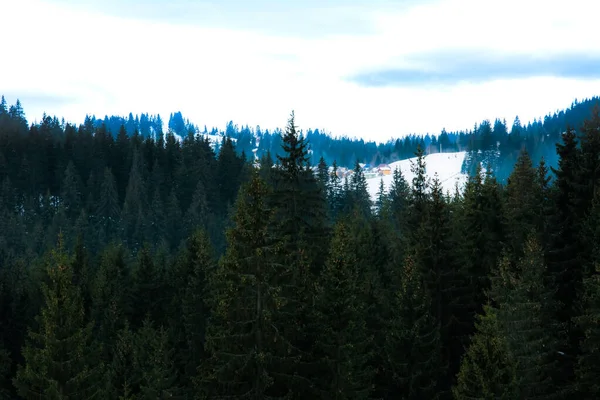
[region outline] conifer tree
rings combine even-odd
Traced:
[[[418,267],[409,255],[403,264],[400,279],[400,287],[394,295],[392,306],[392,315],[387,330],[385,350],[392,373],[388,398],[417,399],[427,398],[432,399],[438,395],[437,388],[438,381],[441,377],[443,372],[440,350],[439,324],[431,313],[431,302],[430,297],[422,281]]]
[[[523,149],[508,180],[506,195],[506,212],[507,226],[509,230],[511,253],[516,257],[521,257],[523,246],[527,237],[538,229],[539,225],[537,219],[538,215],[537,204],[540,189],[537,189],[537,176],[528,153]]]
[[[410,186],[399,168],[396,168],[393,173],[393,177],[389,193],[390,209],[393,227],[397,237],[397,244],[396,248],[397,256],[395,260],[398,264],[402,262],[404,258],[404,250],[408,246],[411,232],[409,224],[411,197],[412,192]]]
[[[273,159],[269,150],[260,158],[259,167],[259,172],[260,176],[268,185],[272,185],[272,174],[274,163]]]
[[[144,240],[144,226],[145,218],[144,216],[147,205],[146,200],[146,188],[143,173],[143,169],[142,158],[138,151],[134,150],[132,165],[126,190],[122,213],[123,221],[123,235],[128,244],[131,249],[136,250],[140,248]]]
[[[389,199],[387,193],[385,189],[385,185],[383,179],[381,179],[378,189],[377,195],[377,199],[375,205],[379,216],[380,215],[389,215]]]
[[[322,373],[319,378],[317,391],[322,399],[365,399],[369,396],[373,371],[367,364],[372,340],[366,328],[364,302],[360,295],[359,267],[347,226],[342,222],[338,222],[335,227],[330,251],[326,265],[319,278],[315,307],[316,338],[315,352],[325,365]]]
[[[29,330],[29,340],[23,349],[24,364],[19,366],[14,383],[20,396],[27,399],[49,398],[54,399],[87,398],[103,398],[100,385],[103,375],[103,368],[98,357],[98,348],[92,336],[93,322],[86,323],[84,309],[79,288],[73,285],[72,269],[67,256],[62,247],[62,239],[59,238],[58,248],[52,252],[52,256],[47,262],[47,273],[50,280],[49,284],[41,284],[45,300],[45,304],[37,318],[38,328]]]
[[[165,209],[164,204],[161,198],[159,189],[155,188],[148,215],[146,228],[147,230],[145,237],[152,245],[157,246],[165,238],[166,220]]]
[[[428,190],[430,185],[426,173],[426,168],[425,157],[423,149],[419,146],[415,154],[417,159],[413,162],[411,162],[411,170],[414,176],[412,180],[412,186],[411,201],[410,205],[411,209],[410,216],[410,224],[412,232],[416,232],[423,221],[425,217],[426,209],[429,197]],[[419,239],[413,238],[414,241]]]
[[[595,399],[600,397],[600,383],[598,379],[600,375],[600,327],[598,323],[600,319],[600,264],[597,264],[595,273],[586,278],[584,284],[583,311],[582,315],[575,318],[576,323],[578,324],[583,333],[583,338],[581,344],[581,353],[577,361],[576,373],[577,379],[577,395],[587,399]]]
[[[328,167],[326,163],[324,158],[321,156],[319,160],[319,162],[317,166],[317,177],[323,193],[325,193],[327,188],[329,184],[329,176]]]
[[[178,377],[175,365],[173,351],[167,331],[163,327],[156,329],[149,319],[145,319],[141,327],[135,334],[133,341],[133,368],[137,372],[139,381],[139,398],[148,399],[172,399],[181,398],[182,391],[178,384]],[[132,392],[135,392],[135,388],[132,388]]]
[[[72,161],[70,161],[65,171],[61,189],[61,203],[67,216],[72,219],[79,215],[83,205],[83,193],[81,180]]]
[[[175,267],[173,283],[175,291],[170,317],[174,319],[178,349],[177,360],[180,366],[181,376],[186,386],[192,388],[192,380],[196,375],[196,370],[205,356],[204,350],[206,326],[209,315],[209,308],[206,301],[207,295],[207,283],[208,277],[214,267],[213,252],[208,236],[204,230],[197,230],[187,241],[186,246]]]
[[[164,319],[163,310],[166,287],[163,274],[160,268],[155,261],[152,254],[146,245],[139,251],[137,262],[134,267],[132,273],[132,280],[131,293],[133,313],[129,320],[135,328],[141,327],[144,319],[149,315],[152,321],[158,321],[162,322]]]
[[[461,285],[461,279],[458,273],[453,250],[455,246],[452,230],[450,209],[443,194],[440,179],[435,174],[432,182],[430,200],[425,218],[418,230],[417,235],[418,240],[415,246],[416,258],[419,262],[420,272],[424,282],[427,294],[431,297],[431,315],[440,328],[440,338],[442,355],[440,361],[440,370],[446,369],[452,360],[450,337],[453,314],[458,306],[456,296],[456,287]],[[439,391],[449,391],[452,377],[450,372],[448,379],[439,379]]]
[[[574,186],[575,192],[574,200],[576,203],[576,210],[579,217],[583,217],[590,209],[593,201],[594,195],[600,185],[600,107],[597,102],[592,111],[591,117],[585,120],[581,129],[582,133],[580,144],[580,158],[577,166],[576,175],[576,182]]]
[[[11,399],[11,388],[9,376],[12,364],[12,362],[9,354],[4,347],[2,343],[0,343],[0,400],[7,400]]]
[[[334,160],[331,173],[329,179],[329,184],[327,190],[327,201],[329,205],[331,218],[335,220],[338,215],[342,209],[342,184],[341,179],[338,174],[338,167],[336,161]]]
[[[371,216],[371,207],[372,203],[369,196],[367,181],[361,166],[357,159],[350,182],[351,190],[350,203],[346,205],[351,209],[357,209],[365,216]]]
[[[502,336],[506,338],[510,354],[515,363],[516,383],[520,398],[554,398],[560,391],[553,385],[552,378],[556,368],[557,342],[557,330],[551,317],[553,298],[553,293],[544,286],[545,267],[542,251],[534,233],[525,241],[524,254],[512,272],[509,256],[505,255],[499,265],[498,272],[492,281],[491,296],[497,306],[496,312]]]
[[[581,293],[583,278],[583,266],[578,258],[581,247],[579,239],[578,211],[575,196],[575,189],[577,182],[577,172],[581,157],[578,148],[578,141],[574,130],[569,127],[562,135],[562,143],[557,143],[556,147],[559,158],[557,169],[551,168],[556,177],[554,186],[553,207],[552,213],[549,218],[549,243],[547,252],[548,268],[548,274],[556,291],[555,300],[557,304],[556,321],[564,325],[566,337],[560,351],[571,356],[562,358],[558,367],[557,379],[562,381],[563,386],[570,386],[574,380],[574,361],[576,357],[580,334],[571,319],[577,315],[576,309],[578,293]]]
[[[228,246],[227,251],[215,273],[209,279],[209,302],[212,314],[207,327],[205,348],[209,357],[199,370],[198,384],[200,393],[207,398],[271,398],[284,396],[291,387],[281,382],[282,374],[289,366],[291,349],[288,340],[283,335],[289,329],[281,324],[282,307],[286,305],[282,285],[286,278],[286,272],[276,261],[276,242],[269,229],[272,213],[267,203],[268,187],[255,173],[252,180],[242,188],[237,200],[233,227],[227,232]]]
[[[270,197],[275,211],[276,230],[277,236],[283,240],[284,254],[289,258],[286,262],[292,264],[300,262],[298,257],[303,253],[312,269],[322,267],[327,248],[326,217],[326,206],[324,194],[320,190],[315,176],[309,167],[308,144],[303,136],[298,134],[293,111],[282,139],[283,155],[278,157],[279,164],[274,173],[274,190]]]
[[[237,191],[239,187],[239,182],[241,166],[241,161],[235,153],[235,148],[230,137],[224,137],[219,151],[216,174],[220,200],[224,208],[223,211],[231,204],[235,201]]]
[[[301,364],[285,363],[285,375],[295,378],[289,387],[296,391],[302,391],[307,385],[296,383],[303,379],[308,380],[313,372],[309,365],[312,361],[310,355],[314,338],[310,322],[311,306],[314,302],[316,280],[324,265],[328,244],[328,230],[325,198],[310,167],[306,139],[296,131],[293,111],[282,139],[283,155],[278,156],[279,164],[274,171],[274,186],[269,198],[269,204],[273,211],[273,220],[269,229],[271,237],[277,240],[278,253],[275,261],[284,268],[279,279],[282,290],[281,296],[286,299],[280,314],[287,338],[294,349],[293,356],[303,357]]]
[[[546,163],[543,157],[539,163],[536,173],[536,181],[534,186],[535,190],[535,204],[534,202],[536,227],[539,234],[540,243],[545,252],[546,251],[549,243],[549,220],[552,210],[552,187],[550,183],[549,169],[546,164]]]
[[[109,365],[105,390],[108,398],[112,398],[124,400],[134,400],[138,391],[140,379],[140,372],[136,368],[134,358],[134,344],[135,340],[134,333],[130,330],[129,326],[126,322],[124,327],[116,333],[113,345],[111,351],[112,358]]]
[[[110,169],[105,168],[103,178],[101,182],[98,200],[94,215],[95,222],[94,227],[99,237],[98,246],[101,248],[110,241],[118,231],[120,223],[121,210],[118,201],[118,195],[115,182],[114,177]]]
[[[191,203],[184,216],[184,222],[186,226],[185,232],[187,237],[193,234],[197,229],[207,228],[210,212],[206,194],[206,190],[201,180],[198,183],[194,192]]]
[[[175,189],[172,189],[166,204],[166,230],[165,228],[166,237],[170,244],[172,249],[177,248],[179,245],[182,238],[181,234],[182,232],[181,226],[182,214],[180,204]]]
[[[514,361],[510,355],[506,339],[502,335],[495,309],[488,305],[484,307],[485,315],[477,315],[476,331],[466,353],[461,362],[461,366],[457,378],[457,383],[452,390],[455,400],[461,400],[479,399],[486,400],[515,400],[519,398],[516,383],[517,378]]]
[[[111,245],[106,248],[100,256],[100,263],[91,289],[92,311],[92,318],[97,323],[96,334],[98,339],[103,345],[104,360],[108,363],[111,359],[114,340],[119,330],[123,328],[127,318],[131,312],[130,290],[131,282],[128,267],[126,263],[124,250],[121,246]]]

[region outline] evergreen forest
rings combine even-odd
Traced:
[[[265,150],[255,163],[235,127],[216,147],[179,115],[173,116],[164,135],[156,117],[146,116],[128,127],[126,119],[117,127],[90,117],[79,127],[45,115],[40,122],[29,124],[19,102],[10,106],[0,101],[0,399],[530,399],[600,399],[600,108],[588,101],[524,128],[517,122],[501,136],[501,125],[481,124],[466,137],[468,183],[450,195],[443,192],[439,178],[426,175],[424,138],[414,139],[411,157],[414,179],[407,181],[401,170],[394,170],[392,187],[371,200],[357,154],[350,161],[355,173],[343,180],[337,175],[338,160],[319,152],[310,134],[302,134],[292,112],[284,129],[271,133],[279,148]]]

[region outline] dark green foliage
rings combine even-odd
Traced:
[[[506,211],[507,225],[509,229],[508,235],[511,240],[510,246],[512,254],[518,257],[522,255],[525,239],[532,233],[541,234],[537,230],[541,226],[540,215],[538,208],[542,189],[537,186],[539,182],[536,171],[527,152],[524,149],[520,154],[514,169],[508,180],[506,191]]]
[[[99,358],[98,347],[93,339],[92,332],[93,324],[85,322],[85,314],[80,289],[73,284],[72,268],[59,240],[59,246],[48,261],[47,273],[51,283],[41,285],[46,303],[37,319],[39,329],[29,331],[29,340],[23,349],[24,363],[19,366],[14,382],[20,396],[29,399],[36,399],[41,397],[55,399],[82,398],[103,398],[100,384],[103,378],[103,368]]]
[[[11,398],[10,387],[10,380],[8,379],[12,363],[8,352],[0,344],[0,399],[7,400]]]
[[[149,319],[145,319],[139,329],[133,333],[127,324],[118,334],[115,341],[114,357],[110,366],[106,386],[107,398],[124,399],[184,399],[183,392],[178,383],[178,376],[175,363],[174,351],[170,342],[168,332],[163,328],[155,328]]]
[[[115,182],[114,177],[110,169],[105,168],[102,180],[100,186],[100,191],[98,195],[98,202],[94,212],[94,229],[97,233],[98,243],[100,247],[106,245],[110,240],[117,233],[120,226],[120,220],[121,212],[118,200],[118,195]],[[90,196],[91,200],[96,196]]]
[[[411,163],[411,170],[414,176],[412,180],[412,191],[410,199],[410,226],[413,233],[417,231],[425,217],[426,209],[429,198],[428,192],[429,184],[426,173],[425,155],[423,150],[420,146],[415,154],[417,159]],[[414,238],[413,243],[418,239]]]
[[[325,193],[326,190],[329,184],[329,174],[328,167],[323,157],[321,157],[319,161],[319,163],[317,167],[317,178],[321,186],[321,190]]]
[[[274,172],[274,179],[273,192],[270,198],[274,208],[276,235],[282,240],[283,252],[289,258],[286,262],[293,264],[299,262],[298,256],[303,252],[307,263],[314,268],[322,265],[327,247],[325,223],[326,223],[326,208],[325,195],[321,190],[315,177],[308,164],[307,143],[303,137],[298,134],[293,111],[282,139],[284,155],[278,157],[279,164]]]
[[[600,327],[599,323],[600,319],[600,268],[596,267],[594,273],[584,281],[584,288],[583,303],[584,307],[582,315],[574,319],[583,333],[581,344],[581,353],[578,359],[576,368],[577,380],[577,395],[587,399],[597,399],[600,395],[600,382],[598,378],[600,375]]]
[[[146,319],[133,338],[133,369],[137,375],[136,379],[137,385],[131,388],[132,393],[136,393],[139,385],[139,394],[137,397],[143,399],[174,399],[181,398],[181,390],[178,386],[178,378],[174,360],[173,350],[166,330],[163,328],[156,329],[148,318]]]
[[[403,259],[403,252],[410,242],[411,229],[409,223],[411,209],[410,209],[412,190],[399,168],[393,171],[393,178],[388,196],[390,205],[390,216],[393,228],[398,241],[397,252],[398,252],[396,261],[401,262]]]
[[[346,212],[350,212],[350,210],[357,210],[367,218],[371,213],[371,208],[372,204],[368,190],[366,179],[362,169],[358,161],[355,164],[353,172],[349,183],[350,185],[350,190],[346,193],[345,208]]]
[[[506,339],[502,336],[496,312],[491,306],[485,306],[484,310],[485,314],[479,316],[476,325],[476,332],[472,339],[472,342],[462,360],[460,370],[457,377],[457,384],[452,390],[455,400],[475,399],[488,400],[515,400],[520,398],[516,386],[517,375],[514,361],[510,355]]]
[[[552,319],[553,305],[553,293],[545,287],[545,267],[542,250],[533,234],[525,242],[523,256],[512,271],[508,255],[502,259],[497,272],[492,281],[491,297],[496,305],[499,325],[502,336],[506,339],[510,354],[515,363],[515,371],[517,375],[516,384],[520,398],[534,398],[545,399],[558,397],[560,389],[554,385],[552,378],[556,368],[558,328]]]
[[[456,311],[461,305],[457,303],[456,289],[462,284],[460,275],[456,263],[454,249],[456,241],[452,234],[451,210],[442,192],[442,186],[436,174],[432,180],[430,200],[427,205],[426,214],[416,233],[417,240],[415,244],[416,258],[423,279],[427,294],[431,299],[431,316],[440,328],[441,352],[439,363],[440,370],[449,369],[451,375],[438,381],[440,391],[449,391],[454,372],[448,368],[453,360],[451,335]]]
[[[280,396],[286,393],[278,380],[290,351],[289,342],[283,335],[288,329],[280,325],[281,310],[286,304],[281,282],[286,276],[286,271],[276,261],[276,243],[268,228],[271,221],[272,212],[267,206],[268,188],[262,179],[255,175],[249,184],[243,187],[237,200],[233,226],[227,233],[229,247],[218,268],[210,277],[208,299],[211,311],[211,317],[207,327],[205,349],[209,358],[199,370],[199,391],[210,398],[234,397],[239,398],[259,398],[267,396]]]
[[[324,365],[317,382],[317,392],[320,399],[365,399],[369,397],[371,386],[372,369],[367,363],[371,349],[370,343],[372,339],[368,333],[365,321],[365,309],[361,296],[359,273],[361,266],[352,250],[352,242],[347,225],[340,221],[335,227],[329,255],[325,266],[318,280],[315,313],[316,332],[315,353]]]
[[[578,208],[578,200],[576,195],[577,179],[577,173],[581,160],[575,131],[568,127],[566,131],[562,136],[562,144],[555,144],[559,157],[558,168],[553,170],[556,177],[553,196],[553,208],[549,220],[549,240],[547,252],[548,268],[548,274],[556,290],[555,299],[557,303],[556,319],[565,327],[566,339],[560,349],[564,353],[572,356],[561,358],[558,370],[557,378],[563,380],[563,386],[569,386],[574,379],[574,362],[580,335],[576,325],[572,323],[572,318],[577,315],[577,299],[583,284],[583,266],[580,260],[582,247],[579,238],[580,221],[579,216],[583,210]]]
[[[175,328],[178,350],[177,359],[183,380],[187,387],[193,387],[191,383],[196,374],[196,369],[205,357],[204,347],[207,321],[209,317],[209,307],[207,303],[208,290],[207,285],[208,277],[214,268],[214,257],[212,247],[205,231],[198,230],[187,241],[186,245],[175,265],[171,281],[174,291],[173,304],[169,314]]]
[[[431,302],[430,297],[419,273],[419,268],[411,257],[407,257],[401,267],[400,286],[392,300],[392,315],[387,332],[384,350],[392,373],[388,398],[415,399],[435,399],[438,395],[438,382],[444,371],[441,356],[439,323],[431,313]]]
[[[334,139],[319,130],[298,131],[292,115],[284,132],[228,124],[225,132],[196,128],[179,113],[171,114],[167,135],[163,135],[160,116],[88,118],[78,127],[46,115],[29,127],[20,103],[10,107],[0,102],[0,397],[64,398],[68,391],[90,390],[99,398],[430,398],[506,398],[597,397],[597,265],[600,261],[599,112],[589,114],[591,102],[574,103],[572,109],[524,125],[516,118],[509,135],[505,120],[485,121],[469,131],[410,137],[378,144],[345,138]],[[425,154],[451,150],[468,150],[464,169],[473,172],[466,186],[447,198],[437,177],[426,175]],[[363,165],[386,163],[418,154],[410,183],[395,170],[388,193],[381,184],[376,199],[369,198]],[[51,263],[46,255],[60,233],[62,248]],[[50,394],[27,396],[27,389]],[[566,129],[567,122],[580,130]]]
[[[130,318],[133,327],[137,328],[141,326],[144,319],[148,316],[154,321],[162,321],[164,315],[163,310],[165,300],[166,284],[163,271],[158,263],[158,258],[155,262],[153,255],[146,246],[139,251],[137,261],[132,272],[131,285],[131,295],[133,312]]]
[[[336,162],[334,161],[329,179],[326,193],[330,211],[330,216],[334,219],[342,212],[343,202],[342,182],[340,177],[338,174],[338,167]]]
[[[116,246],[110,246],[101,254],[100,263],[91,289],[92,311],[92,317],[97,325],[97,337],[104,345],[104,356],[106,361],[110,360],[111,356],[110,348],[117,333],[124,325],[131,312],[131,280],[128,269],[123,248]]]

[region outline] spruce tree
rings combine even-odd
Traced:
[[[92,317],[96,324],[96,336],[103,345],[103,357],[105,362],[109,363],[112,356],[112,347],[116,336],[123,327],[131,311],[131,305],[130,290],[131,282],[124,249],[119,246],[111,245],[101,253],[99,266],[91,288]]]
[[[69,162],[64,174],[64,178],[61,187],[61,203],[67,216],[72,219],[76,218],[81,211],[83,204],[83,185],[72,161]]]
[[[568,127],[562,135],[562,143],[557,143],[556,148],[559,156],[558,169],[551,168],[556,177],[554,185],[553,202],[554,206],[549,219],[549,242],[547,251],[548,269],[548,275],[556,289],[555,300],[557,304],[556,318],[557,322],[564,325],[566,336],[560,349],[567,356],[561,359],[557,371],[557,381],[561,381],[562,386],[567,387],[573,384],[575,378],[574,371],[580,334],[571,319],[577,315],[577,298],[582,289],[583,275],[583,266],[578,258],[581,247],[579,239],[578,211],[575,196],[580,155],[578,148],[578,141],[574,130]]]
[[[214,255],[208,236],[204,230],[198,230],[188,239],[185,248],[176,263],[172,283],[174,287],[173,305],[170,312],[170,318],[174,319],[173,325],[176,330],[176,337],[178,348],[177,361],[180,366],[181,376],[186,386],[191,388],[193,379],[196,375],[196,370],[205,356],[204,346],[207,321],[209,317],[209,308],[207,304],[207,278],[214,268]]]
[[[8,400],[12,398],[11,393],[11,387],[9,377],[10,372],[12,363],[9,353],[5,349],[0,342],[0,400]]]
[[[329,174],[328,167],[326,163],[324,157],[323,159],[322,155],[317,166],[317,176],[321,189],[326,194],[326,190],[329,184]]]
[[[371,208],[372,204],[368,190],[368,185],[362,168],[357,159],[350,182],[351,190],[350,203],[346,205],[350,210],[355,209],[360,210],[361,214],[367,217],[371,215]]]
[[[93,338],[93,322],[86,322],[83,304],[80,291],[73,283],[72,269],[67,256],[62,247],[62,242],[60,238],[58,247],[47,261],[47,272],[50,282],[41,284],[45,303],[37,319],[38,327],[29,331],[29,340],[23,349],[24,364],[19,366],[14,383],[20,396],[27,399],[49,398],[53,399],[90,398],[103,398],[101,387],[103,376],[103,367],[99,359],[98,347]]]
[[[576,369],[576,378],[577,396],[586,399],[596,399],[600,397],[600,383],[598,379],[600,375],[600,327],[599,323],[600,319],[600,264],[596,264],[596,270],[584,282],[583,309],[582,315],[575,318],[574,319],[583,333],[583,337],[581,343],[581,353],[578,358]]]
[[[121,211],[118,200],[118,195],[115,182],[114,177],[110,169],[105,168],[103,178],[100,187],[100,191],[94,214],[94,227],[98,236],[98,241],[97,245],[101,248],[113,239],[118,231],[120,224]]]
[[[477,315],[476,331],[465,355],[462,359],[456,385],[452,389],[455,400],[469,400],[473,399],[490,400],[515,400],[520,398],[516,386],[517,377],[515,367],[515,363],[510,354],[506,340],[502,335],[495,309],[488,305],[484,307],[484,315]]]
[[[426,174],[426,168],[425,157],[423,149],[419,146],[415,154],[416,156],[416,160],[411,162],[411,171],[414,176],[412,180],[412,189],[410,205],[410,225],[412,233],[416,233],[418,229],[425,217],[426,209],[429,198],[429,190],[430,184]],[[413,238],[413,245],[419,239],[417,238]]]
[[[384,215],[389,216],[389,200],[388,195],[385,189],[385,185],[383,179],[381,179],[379,184],[375,206],[377,211],[378,215]]]
[[[185,233],[185,237],[189,237],[191,235],[197,230],[202,228],[206,229],[209,221],[210,210],[209,209],[206,191],[202,181],[198,181],[196,188],[193,195],[191,203],[184,215]]]
[[[298,133],[293,111],[282,139],[283,155],[277,157],[279,164],[274,171],[274,184],[273,191],[270,197],[275,213],[276,228],[277,235],[282,241],[287,259],[286,262],[292,264],[300,262],[298,258],[302,252],[313,270],[322,267],[327,249],[326,214],[326,206],[324,194],[319,188],[317,180],[308,164],[309,159],[306,139]]]
[[[528,153],[523,149],[509,178],[506,190],[506,212],[507,226],[509,230],[508,235],[510,242],[511,253],[516,257],[522,256],[523,250],[523,246],[527,237],[538,229],[539,225],[537,220],[538,216],[537,203],[540,191],[537,187],[538,183],[536,173]]]
[[[166,289],[166,284],[162,270],[156,263],[150,250],[145,246],[139,251],[136,263],[133,268],[131,282],[132,283],[130,292],[132,301],[133,313],[129,319],[133,327],[137,328],[142,326],[143,320],[149,315],[152,321],[164,321],[163,307],[165,307],[164,301]]]
[[[334,221],[342,210],[342,184],[341,179],[338,174],[338,167],[336,161],[334,160],[331,173],[329,179],[329,183],[327,189],[327,202],[330,208],[330,216]]]
[[[373,372],[368,364],[372,338],[367,332],[365,308],[361,292],[359,278],[360,265],[357,261],[348,228],[343,222],[338,222],[335,227],[328,259],[319,279],[314,314],[316,329],[315,354],[324,364],[324,368],[318,379],[317,392],[322,399],[365,399],[369,397]]]
[[[154,328],[153,324],[149,319],[145,319],[141,327],[135,334],[133,341],[133,369],[138,374],[139,398],[146,399],[173,399],[182,398],[182,391],[178,384],[178,376],[175,366],[173,350],[166,329],[162,327],[158,329]],[[136,388],[131,388],[134,393]]]
[[[557,342],[557,328],[552,320],[553,304],[553,292],[546,288],[544,280],[545,268],[542,249],[533,233],[525,242],[523,257],[519,260],[513,273],[508,255],[504,256],[492,281],[491,296],[496,305],[498,320],[502,335],[506,339],[511,357],[515,361],[516,383],[520,398],[528,398],[545,399],[557,397],[560,390],[551,381],[556,368]]]
[[[309,380],[313,371],[310,366],[312,361],[310,355],[314,336],[311,332],[310,319],[311,307],[314,302],[316,280],[324,265],[328,244],[328,233],[325,197],[309,164],[308,145],[305,139],[296,129],[293,112],[282,138],[283,155],[278,156],[279,164],[274,170],[274,183],[273,190],[269,197],[269,204],[274,213],[272,223],[269,228],[270,234],[277,241],[278,253],[275,261],[284,268],[279,279],[283,297],[287,300],[282,306],[280,314],[284,321],[286,336],[294,350],[293,355],[302,358],[301,364],[285,363],[284,375],[295,378],[289,386],[295,393],[305,389],[306,385],[297,382],[303,379]]]
[[[393,299],[392,306],[392,314],[387,331],[385,347],[385,352],[392,374],[387,398],[415,399],[436,398],[438,394],[438,381],[444,371],[441,358],[440,349],[439,323],[431,313],[431,299],[419,273],[419,268],[409,255],[403,264],[400,277],[400,286]]]
[[[252,180],[242,188],[237,200],[233,227],[227,231],[228,248],[217,269],[209,278],[208,299],[212,315],[207,326],[205,348],[208,358],[199,369],[198,385],[200,393],[207,398],[260,398],[284,396],[291,387],[287,382],[281,383],[282,373],[289,368],[291,347],[287,338],[283,336],[289,328],[281,324],[281,314],[286,302],[282,288],[287,273],[277,261],[277,244],[269,229],[272,213],[267,202],[269,190],[264,181],[255,173]]]
[[[112,359],[108,365],[108,372],[105,390],[108,398],[124,400],[134,400],[138,391],[141,373],[136,367],[134,359],[135,354],[134,345],[135,340],[134,333],[130,329],[127,323],[117,332],[111,350]]]
[[[395,260],[398,264],[403,261],[405,248],[409,246],[411,232],[409,223],[411,198],[412,193],[411,188],[400,169],[396,168],[393,173],[393,177],[389,193],[390,212],[395,234],[397,237],[396,241],[397,245],[395,250],[397,254]]]
[[[453,313],[457,307],[455,295],[455,288],[461,284],[455,260],[450,209],[443,194],[440,180],[436,173],[432,182],[430,200],[425,218],[418,230],[417,235],[418,240],[415,246],[416,256],[427,293],[431,300],[431,315],[440,328],[440,338],[442,355],[440,361],[440,370],[446,369],[452,361],[450,332],[453,319]],[[449,391],[453,374],[451,373],[444,379],[440,379],[439,384],[440,391]]]
[[[144,170],[142,157],[137,150],[134,150],[132,164],[126,191],[122,214],[123,229],[123,238],[128,242],[128,247],[134,250],[140,249],[144,241],[144,234],[145,214],[147,205],[146,200],[146,187],[143,172]]]

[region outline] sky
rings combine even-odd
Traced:
[[[523,122],[569,106],[573,100],[600,95],[600,42],[596,29],[600,4],[591,1],[481,0],[105,0],[0,0],[0,28],[3,34],[0,63],[0,91],[11,105],[19,97],[30,122],[40,119],[44,112],[79,124],[86,115],[125,115],[146,112],[167,117],[171,112],[180,111],[196,125],[222,128],[229,122],[271,129],[284,126],[292,109],[300,128],[320,128],[333,134],[382,141],[412,133],[438,133],[442,130],[468,129],[484,119],[505,118],[510,125],[517,114]]]

